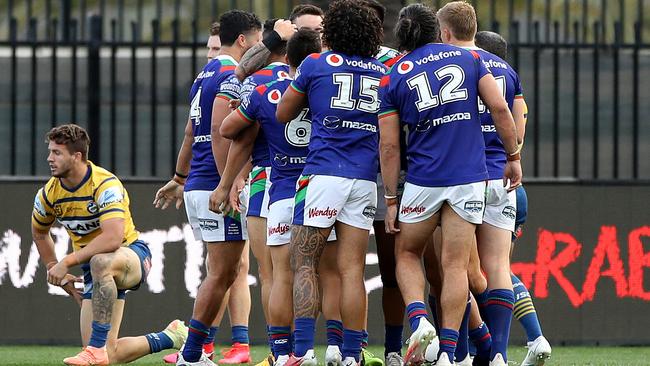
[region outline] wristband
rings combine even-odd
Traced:
[[[273,31],[263,39],[262,42],[267,49],[272,52],[278,47],[282,44],[283,41],[281,37],[277,31]]]
[[[185,179],[181,178],[176,175],[171,179],[175,182],[180,185],[184,185],[185,183]]]
[[[507,161],[517,161],[521,160],[521,156],[519,152],[515,152],[514,154],[508,154],[507,157]]]
[[[184,175],[180,173],[177,171],[175,171],[175,175],[183,179],[185,179],[189,176],[188,175]]]
[[[387,199],[395,199],[399,196],[395,195],[384,195],[384,198]]]

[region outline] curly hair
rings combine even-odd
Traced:
[[[323,41],[332,51],[341,53],[349,56],[372,57],[378,53],[383,39],[383,34],[382,25],[376,13],[364,4],[358,1],[350,0],[336,0],[331,3],[325,15],[323,22]]]
[[[85,129],[75,124],[65,124],[52,128],[46,135],[45,143],[52,141],[58,144],[66,145],[66,147],[71,154],[78,152],[80,152],[82,156],[82,160],[86,162],[87,158],[90,141],[89,135]]]
[[[432,9],[425,5],[416,3],[403,8],[399,14],[398,21],[395,27],[394,33],[398,41],[398,49],[401,51],[411,51],[428,43],[439,42],[440,37],[439,25],[437,19],[436,14]]]

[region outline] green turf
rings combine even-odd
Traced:
[[[605,366],[622,365],[650,365],[650,348],[636,347],[556,347],[550,361],[545,365],[601,365]],[[74,347],[38,346],[0,346],[0,365],[64,365],[61,361],[64,357],[73,355],[80,350]],[[511,347],[509,351],[510,365],[518,365],[525,355],[526,349],[522,347]],[[133,363],[137,365],[163,365],[161,355],[150,355]],[[267,349],[263,346],[255,346],[252,350],[252,356],[254,360],[261,360],[267,354]],[[378,355],[382,354],[384,348],[377,346],[372,346],[368,349]],[[317,353],[321,360],[324,354],[324,347],[318,347]]]

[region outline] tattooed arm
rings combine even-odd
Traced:
[[[274,31],[266,37],[259,43],[252,47],[244,54],[235,70],[235,74],[241,82],[247,77],[265,66],[272,51],[281,43],[288,40],[294,34],[296,30],[295,26],[289,20],[279,19],[274,23]]]

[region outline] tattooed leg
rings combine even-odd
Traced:
[[[107,324],[111,322],[113,306],[117,298],[117,287],[111,270],[112,254],[99,254],[92,257],[90,262],[91,268],[91,272],[93,279],[93,292],[92,296],[93,320],[97,322]]]
[[[317,268],[331,228],[324,229],[313,227],[296,225],[292,227],[290,247],[291,265],[294,275],[293,295],[294,303],[293,305],[295,318],[315,318],[319,311],[320,298]]]

